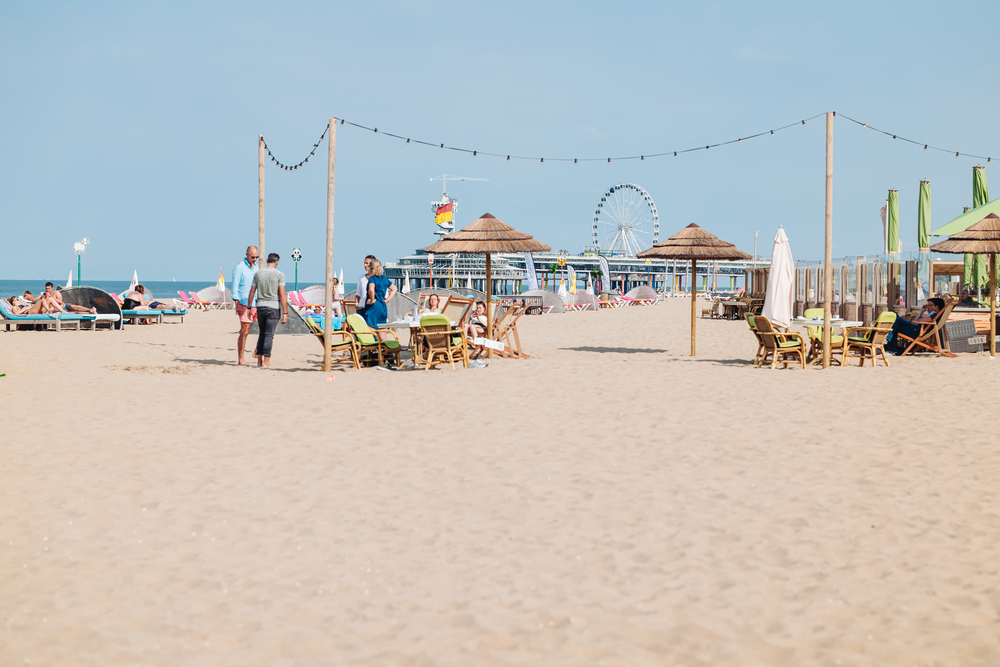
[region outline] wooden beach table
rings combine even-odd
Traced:
[[[748,302],[737,300],[725,300],[720,302],[723,307],[723,313],[725,318],[730,319],[741,319],[748,306]]]

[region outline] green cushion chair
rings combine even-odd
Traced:
[[[377,332],[371,329],[360,315],[354,314],[347,316],[346,323],[349,331],[354,335],[361,353],[376,353],[379,365],[386,363],[386,358],[394,358],[398,367],[400,362],[401,345],[395,332],[390,329],[381,329]],[[381,340],[378,334],[388,334],[393,336],[393,340]]]

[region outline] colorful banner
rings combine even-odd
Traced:
[[[454,201],[447,204],[436,209],[435,224],[440,224],[454,221],[453,220],[453,211]]]
[[[577,290],[576,289],[576,272],[572,266],[567,266],[569,274],[569,293],[575,295]]]
[[[526,280],[528,284],[528,290],[536,290],[539,288],[532,254],[528,252],[524,253],[526,270]]]
[[[599,256],[599,262],[602,272],[600,286],[601,291],[608,292],[611,290],[611,278],[609,265],[607,259],[603,256]]]

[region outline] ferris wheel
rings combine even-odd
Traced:
[[[656,243],[658,239],[659,229],[658,213],[652,197],[639,185],[628,183],[621,183],[613,186],[603,195],[594,212],[593,225],[593,242],[605,253],[632,256]]]

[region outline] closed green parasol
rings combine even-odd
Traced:
[[[930,180],[920,180],[920,186],[918,204],[918,223],[917,227],[919,252],[917,269],[918,277],[918,283],[926,298],[930,293],[929,278],[930,256],[929,248],[930,244],[931,210],[931,199]]]
[[[887,252],[894,255],[900,251],[899,225],[899,215],[898,190],[889,190],[888,197],[888,218],[887,241]]]
[[[988,186],[985,171],[985,167],[981,165],[976,165],[973,171],[973,211],[989,202]],[[974,279],[974,284],[976,288],[981,288],[987,285],[989,280],[986,255],[980,254],[976,256]]]

